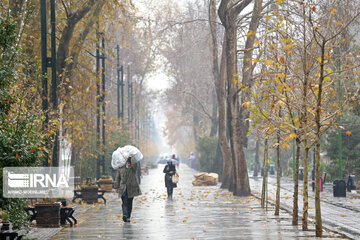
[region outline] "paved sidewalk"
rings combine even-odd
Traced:
[[[341,198],[334,198],[332,195],[332,191],[328,188],[321,193],[322,203],[321,201],[322,220],[325,227],[342,233],[353,239],[360,239],[360,224],[357,222],[360,217],[360,212],[358,211],[360,204],[360,199],[355,197]],[[284,208],[292,211],[293,201],[293,182],[287,178],[281,179],[281,206]],[[251,177],[250,182],[251,188],[254,194],[260,196],[262,183],[262,178],[255,178]],[[275,202],[276,196],[276,177],[270,177],[268,187],[268,197]],[[310,219],[314,219],[315,215],[315,205],[314,194],[312,191],[310,186],[309,189],[309,215]],[[299,224],[301,227],[301,221],[303,201],[302,191],[303,187],[300,183],[299,190]]]
[[[159,169],[151,169],[149,175],[143,177],[141,188],[144,195],[135,198],[133,216],[130,224],[122,222],[121,199],[110,200],[107,205],[101,205],[88,211],[84,215],[85,222],[79,223],[77,227],[64,229],[52,239],[174,239],[274,239],[314,239],[314,232],[309,231],[305,232],[301,230],[301,226],[297,227],[291,225],[291,216],[283,210],[278,218],[273,215],[273,208],[266,212],[260,207],[259,200],[253,197],[240,198],[234,197],[227,191],[219,189],[219,186],[211,187],[193,187],[191,183],[195,172],[185,165],[181,165],[179,170],[180,180],[178,187],[174,191],[174,201],[166,200],[166,190],[164,184],[163,165],[159,165]],[[341,237],[325,231],[325,239],[332,239]]]

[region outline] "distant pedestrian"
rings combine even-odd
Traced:
[[[173,188],[176,188],[177,186],[177,184],[172,182],[172,176],[176,174],[176,170],[175,165],[173,165],[171,160],[169,161],[168,161],[166,166],[165,167],[163,171],[165,174],[165,186],[167,189],[167,193],[168,199],[172,199],[173,192]]]
[[[180,161],[179,157],[178,159],[174,153],[171,158],[172,159],[176,161],[175,167],[176,166],[178,169],[179,167]]]
[[[138,163],[131,163],[131,157],[129,157],[126,163],[123,167],[119,168],[117,174],[115,182],[115,186],[116,191],[122,199],[122,206],[123,222],[130,222],[131,214],[132,210],[133,198],[136,196],[141,195],[141,191],[139,186],[138,179],[137,171],[138,167]]]
[[[191,165],[191,169],[192,168],[196,170],[198,170],[197,162],[194,152],[191,152],[189,159]]]

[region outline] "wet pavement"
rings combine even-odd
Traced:
[[[321,193],[321,208],[323,225],[328,228],[343,233],[349,237],[355,239],[360,239],[360,225],[358,221],[360,218],[360,198],[356,197],[356,194],[351,194],[347,198],[339,197],[333,197],[332,186],[328,184]],[[285,209],[292,211],[293,201],[293,183],[291,179],[287,178],[281,178],[281,206]],[[275,201],[276,197],[276,178],[272,175],[269,179],[268,192],[268,196],[270,200]],[[261,186],[262,178],[256,178],[250,177],[250,183],[252,192],[259,196],[261,191]],[[314,193],[309,185],[309,215],[310,219],[314,219],[315,213],[315,206]],[[301,226],[301,221],[303,202],[303,196],[299,195],[299,223]],[[303,187],[301,182],[299,185],[299,193],[302,194]]]
[[[166,199],[166,189],[164,185],[163,165],[159,165],[159,168],[149,170],[149,175],[143,176],[141,187],[143,195],[134,199],[134,207],[131,222],[127,223],[122,222],[121,201],[112,193],[113,200],[109,200],[107,205],[98,205],[85,212],[81,218],[80,222],[76,227],[64,229],[52,239],[170,239],[290,239],[314,239],[314,231],[303,232],[300,227],[291,226],[291,216],[283,210],[278,218],[274,216],[272,206],[267,213],[261,208],[259,200],[253,197],[240,198],[234,197],[228,191],[219,189],[219,186],[209,187],[193,187],[192,184],[194,171],[185,165],[181,165],[179,169],[180,179],[178,186],[174,191],[174,197],[172,201]],[[333,239],[338,237],[332,233],[324,232],[325,237]]]

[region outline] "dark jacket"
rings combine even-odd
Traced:
[[[165,187],[173,187],[173,188],[177,187],[177,184],[173,183],[171,177],[173,175],[177,172],[176,171],[175,165],[171,164],[172,165],[166,165],[163,171],[165,174]],[[174,173],[169,173],[171,171]]]
[[[121,197],[125,191],[126,190],[127,190],[128,198],[132,198],[136,196],[141,195],[141,191],[139,186],[137,174],[138,164],[134,163],[130,168],[126,168],[126,166],[124,166],[118,169],[114,187],[116,188],[114,189],[119,189],[119,196]]]

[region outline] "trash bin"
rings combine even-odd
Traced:
[[[305,168],[301,167],[299,169],[299,180],[303,180],[304,176],[304,169]]]
[[[356,190],[356,186],[355,175],[349,175],[348,178],[347,185],[347,189],[350,193],[351,191],[352,190]]]
[[[269,167],[269,174],[271,175],[275,175],[275,165],[274,164],[270,164]]]
[[[335,180],[333,183],[333,196],[336,197],[346,197],[346,184],[344,180]]]

